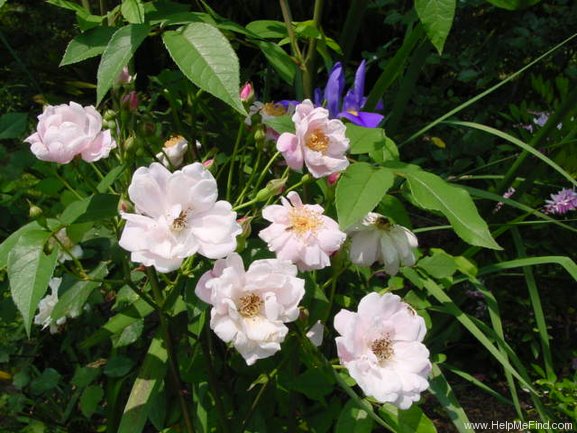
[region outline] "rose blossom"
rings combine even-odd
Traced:
[[[420,393],[428,388],[427,377],[431,370],[428,350],[422,343],[426,330],[424,320],[407,304],[396,295],[389,293],[382,295],[370,293],[360,301],[357,313],[343,309],[335,316],[334,327],[340,335],[336,340],[339,359],[366,394],[383,403],[388,402],[402,409],[407,409],[420,398]]]
[[[375,261],[384,264],[385,272],[393,276],[398,272],[400,265],[411,266],[415,264],[415,256],[412,250],[419,245],[416,236],[409,230],[402,226],[390,223],[383,215],[371,212],[360,222],[347,231],[351,238],[350,258],[353,263],[364,266],[371,266]]]
[[[184,259],[197,253],[212,259],[221,258],[231,253],[236,247],[236,237],[242,230],[236,222],[236,213],[232,211],[230,203],[223,201],[217,201],[217,185],[213,175],[200,163],[196,162],[172,173],[160,163],[153,163],[148,167],[142,167],[136,170],[128,190],[129,197],[135,205],[136,214],[122,212],[122,218],[127,221],[119,243],[121,247],[131,252],[131,260],[149,266],[153,266],[160,272],[169,272],[177,269]]]
[[[288,133],[282,133],[277,142],[277,148],[282,154],[290,168],[301,171],[304,163],[312,175],[316,178],[324,177],[345,170],[349,164],[345,154],[349,147],[349,140],[345,135],[346,126],[339,119],[329,119],[329,111],[321,107],[315,108],[309,99],[296,106],[295,113],[292,118],[296,128],[296,134]]]
[[[278,258],[288,260],[297,265],[300,271],[320,269],[330,265],[330,255],[339,249],[347,235],[339,230],[338,224],[332,219],[324,215],[324,209],[319,205],[303,205],[299,196],[296,192],[292,191],[287,194],[288,200],[281,196],[282,205],[271,205],[264,208],[262,212],[263,218],[273,223],[268,227],[260,231],[259,237],[267,242],[269,250],[275,252]]]
[[[288,261],[276,259],[255,260],[245,272],[242,259],[238,254],[234,253],[225,259],[218,260],[212,270],[205,273],[198,282],[195,292],[200,299],[212,306],[210,327],[225,342],[231,342],[249,365],[255,364],[256,360],[269,357],[280,350],[280,346],[288,332],[288,328],[283,324],[297,320],[299,313],[298,305],[304,295],[304,280],[296,277],[298,269]]]
[[[171,166],[177,168],[181,166],[183,162],[184,156],[188,148],[188,141],[180,135],[174,135],[165,142],[162,151],[155,156],[164,166],[168,168]],[[197,148],[201,145],[197,140]]]
[[[102,117],[93,106],[84,107],[71,101],[69,105],[47,106],[42,114],[38,116],[37,132],[23,140],[31,144],[31,150],[38,159],[65,164],[70,162],[75,156],[80,155],[84,161],[91,162],[108,157],[110,150],[116,147],[116,142],[112,139],[110,130],[102,130]]]

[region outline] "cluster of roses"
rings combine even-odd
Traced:
[[[218,200],[217,183],[211,173],[200,163],[193,163],[171,173],[163,164],[156,163],[135,170],[128,192],[136,213],[121,213],[126,223],[119,242],[121,247],[131,252],[131,260],[165,273],[178,269],[186,258],[198,254],[218,261],[199,280],[196,287],[196,296],[212,306],[210,326],[223,341],[233,344],[249,365],[276,353],[288,332],[286,323],[295,321],[299,314],[299,304],[305,293],[304,281],[297,273],[330,266],[330,256],[342,247],[346,237],[334,220],[325,215],[321,205],[303,204],[298,194],[294,191],[281,198],[281,205],[266,206],[262,211],[263,218],[272,223],[258,234],[276,255],[275,259],[255,260],[246,271],[241,257],[235,253],[237,236],[242,232],[230,203]],[[364,391],[379,401],[392,403],[402,408],[408,408],[428,386],[427,377],[431,368],[428,351],[422,343],[426,330],[424,320],[396,295],[371,293],[362,299],[357,312],[342,310],[335,316],[334,326],[340,335],[336,340],[340,360]],[[289,167],[301,171],[304,165],[315,178],[325,177],[345,170],[349,163],[345,155],[349,145],[344,125],[339,119],[330,119],[329,111],[306,100],[294,108],[295,134],[285,133],[278,138],[277,148],[283,155]],[[38,132],[27,138],[39,159],[64,163],[79,155],[88,162],[107,156],[115,144],[108,131],[101,131],[101,118],[95,110],[73,104],[48,108],[39,118]],[[376,262],[383,263],[388,273],[395,274],[401,265],[413,265],[416,260],[412,250],[417,246],[417,238],[406,228],[390,223],[381,215],[371,213],[349,231],[351,237],[350,258],[353,263],[369,266]]]

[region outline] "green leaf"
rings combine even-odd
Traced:
[[[6,4],[7,0],[0,0],[0,8],[1,8]]]
[[[536,4],[542,0],[485,0],[488,2],[500,8],[508,10],[517,10],[529,7]]]
[[[71,381],[71,383],[80,388],[83,388],[91,384],[100,374],[100,369],[91,367],[77,367],[77,368]]]
[[[143,429],[148,416],[147,406],[155,388],[162,380],[165,374],[168,355],[161,338],[157,335],[152,341],[147,354],[144,360],[142,367],[134,384],[127,402],[124,411],[117,433],[140,433]]]
[[[369,416],[368,412],[358,406],[357,402],[353,400],[349,400],[345,406],[344,406],[336,424],[335,433],[371,433],[373,426],[373,420]]]
[[[95,194],[93,196],[73,202],[62,212],[60,219],[63,224],[69,225],[73,223],[82,223],[95,221],[118,216],[118,206],[119,196],[112,194]]]
[[[61,378],[60,373],[52,368],[48,368],[43,371],[41,375],[32,381],[30,385],[30,390],[33,395],[39,395],[51,390],[55,388],[58,384]]]
[[[168,31],[162,34],[163,40],[166,47],[174,61],[187,78],[192,81],[195,85],[222,100],[243,115],[247,115],[239,95],[240,88],[239,81],[239,61],[229,42],[218,29],[211,25],[204,23],[192,23],[175,31]]]
[[[415,0],[415,8],[426,32],[428,37],[439,53],[442,54],[444,45],[452,25],[455,12],[456,0]]]
[[[13,233],[0,244],[0,269],[4,268],[7,264],[9,254],[23,234],[30,231],[43,231],[43,227],[36,221],[33,221],[21,227]]]
[[[26,130],[28,117],[27,113],[11,112],[13,113],[7,113],[0,116],[0,139],[19,139]]]
[[[470,423],[466,413],[458,401],[451,387],[437,365],[433,364],[432,372],[430,376],[429,385],[429,391],[436,397],[439,402],[441,407],[446,411],[449,417],[457,429],[461,433],[474,433],[473,429],[469,427]]]
[[[121,12],[123,16],[129,23],[134,24],[144,24],[144,8],[141,0],[122,0],[121,8]]]
[[[101,386],[97,385],[90,385],[83,391],[80,400],[80,408],[82,413],[85,417],[90,418],[94,413],[98,407],[98,403],[101,401],[104,396],[104,392]]]
[[[46,4],[47,3],[57,6],[61,8],[70,10],[74,11],[78,13],[87,13],[83,6],[79,4],[69,0],[46,0]]]
[[[266,41],[255,41],[254,43],[259,47],[271,65],[279,75],[280,78],[291,86],[294,82],[297,69],[296,64],[283,48],[274,43]]]
[[[122,330],[120,334],[116,334],[110,337],[115,348],[126,346],[131,344],[138,340],[141,335],[144,328],[144,319],[139,319],[129,325]]]
[[[367,163],[362,162],[358,162],[350,165],[340,178],[336,188],[336,206],[338,218],[341,229],[345,230],[362,219],[373,210],[394,182],[394,176],[391,170],[384,168],[376,168]]]
[[[418,267],[426,271],[430,275],[438,279],[450,277],[457,271],[458,267],[455,258],[440,249],[431,249],[431,256],[423,257],[418,263]]]
[[[104,374],[109,377],[117,378],[128,374],[134,365],[134,361],[132,359],[122,355],[117,355],[110,358],[107,363],[104,369]]]
[[[311,368],[304,373],[296,377],[292,377],[290,384],[290,389],[302,393],[312,400],[322,400],[322,398],[330,393],[333,389],[334,380],[332,376],[327,376],[327,374],[319,368]]]
[[[49,257],[43,251],[44,244],[50,236],[49,232],[42,230],[31,230],[24,233],[17,241],[8,256],[8,267],[7,271],[13,300],[23,317],[27,335],[30,335],[31,325],[38,305],[45,293],[57,262],[58,251],[56,248]]]
[[[346,128],[346,135],[350,142],[350,154],[364,154],[376,151],[382,149],[385,145],[387,139],[385,132],[382,128],[366,128],[352,124],[348,124]]]
[[[467,192],[461,188],[447,183],[441,178],[431,173],[419,170],[406,170],[403,174],[408,180],[412,195],[417,205],[425,209],[440,211],[450,222],[457,235],[470,244],[493,249],[501,249],[492,236],[485,221],[480,217],[473,201]]]
[[[52,320],[56,321],[60,318],[65,316],[74,317],[78,316],[82,311],[83,307],[93,290],[102,285],[102,282],[92,281],[78,281],[70,287],[60,297],[51,314]],[[102,280],[107,274],[106,263],[100,263],[89,275],[90,279]],[[63,286],[59,289],[62,290]]]
[[[291,118],[291,116],[287,115],[277,116],[266,119],[263,120],[263,123],[278,133],[281,134],[286,132],[293,133],[295,132],[295,125]]]
[[[103,193],[113,185],[116,180],[122,173],[127,167],[123,164],[122,164],[115,167],[109,171],[99,183],[97,187],[98,192]]]
[[[281,39],[287,36],[287,31],[286,27],[284,23],[280,21],[268,20],[258,20],[250,23],[245,26],[251,32],[261,38],[268,39]]]
[[[103,53],[111,38],[117,29],[112,27],[97,27],[79,35],[70,41],[60,64],[60,66],[63,66],[79,62],[99,55]]]
[[[412,405],[408,410],[401,410],[391,405],[382,405],[379,411],[379,414],[394,427],[396,433],[438,433],[432,421],[428,418],[418,406]]]
[[[121,72],[122,68],[126,66],[140,45],[147,36],[150,28],[147,24],[129,24],[116,31],[112,36],[102,56],[97,73],[97,104],[100,103]]]

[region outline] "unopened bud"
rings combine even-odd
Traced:
[[[203,164],[203,165],[206,169],[210,169],[214,164],[214,159],[212,158],[207,160],[201,163]]]
[[[327,183],[331,186],[335,185],[337,182],[340,176],[340,172],[336,172],[331,174],[327,177]]]
[[[313,180],[312,176],[311,175],[307,173],[308,174],[304,174],[301,178],[301,182],[304,184],[304,183],[308,183]]]
[[[124,66],[117,78],[116,83],[120,85],[126,84],[130,83],[133,79],[134,77],[130,75],[129,71],[128,66]]]
[[[266,132],[265,130],[261,125],[255,132],[254,136],[256,144],[258,149],[262,149],[263,146],[266,139]]]
[[[284,179],[274,179],[268,182],[266,186],[266,187],[273,195],[277,195],[281,194],[284,190],[287,179],[283,178]]]
[[[251,222],[253,218],[254,217],[242,217],[237,220],[237,222],[241,227],[242,231],[240,236],[244,238],[248,238],[251,234],[252,233]]]
[[[130,111],[135,112],[138,108],[139,104],[139,100],[137,92],[133,90],[128,93],[122,97],[121,104]]]
[[[260,202],[265,201],[274,196],[273,192],[269,189],[266,187],[258,191],[255,197],[255,201]]]
[[[254,98],[254,90],[252,84],[248,81],[240,90],[240,97],[241,101],[245,103],[250,104]]]
[[[104,112],[103,119],[105,121],[111,121],[115,119],[116,119],[117,113],[113,110],[109,109]]]
[[[35,219],[39,217],[43,214],[43,210],[39,207],[35,205],[30,202],[28,202],[29,204],[29,216],[31,219]]]
[[[118,203],[118,210],[120,214],[128,212],[131,208],[132,207],[130,203],[126,200],[121,198]]]

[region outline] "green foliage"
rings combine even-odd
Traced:
[[[415,8],[429,39],[440,54],[442,53],[445,43],[453,23],[456,5],[456,0],[415,0]]]

